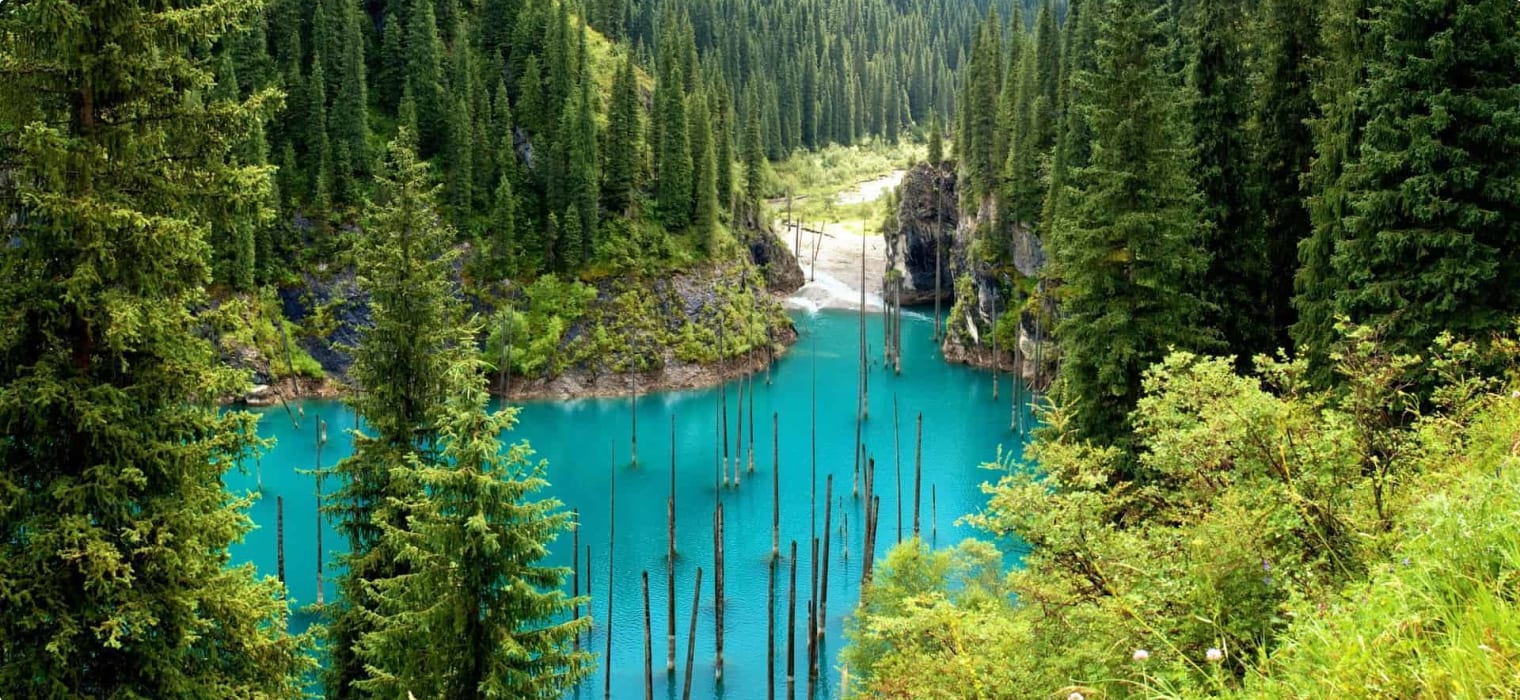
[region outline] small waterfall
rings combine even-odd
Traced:
[[[788,307],[814,313],[823,308],[850,309],[858,309],[860,293],[858,288],[819,270],[814,281],[807,283],[787,298],[786,303]],[[880,295],[867,292],[865,308],[869,311],[880,311],[885,307]]]

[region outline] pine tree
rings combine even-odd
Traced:
[[[1369,45],[1377,49],[1367,62],[1366,81],[1355,91],[1360,113],[1366,120],[1359,146],[1336,185],[1346,192],[1345,234],[1337,239],[1330,259],[1337,287],[1332,298],[1336,311],[1357,322],[1377,327],[1398,352],[1423,352],[1441,331],[1478,339],[1511,328],[1520,305],[1520,129],[1513,128],[1520,113],[1520,31],[1520,6],[1501,0],[1435,4],[1410,0],[1388,0],[1369,17]],[[1452,47],[1452,37],[1460,37],[1460,48]]]
[[[279,95],[263,90],[242,101],[209,99],[216,58],[200,49],[259,18],[261,2],[187,0],[177,3],[10,3],[0,13],[0,152],[4,152],[6,191],[0,209],[9,240],[0,250],[0,494],[0,591],[0,689],[14,697],[301,697],[306,640],[287,633],[288,609],[281,586],[270,578],[255,580],[251,567],[230,567],[228,548],[251,530],[247,500],[224,489],[224,473],[257,450],[256,417],[217,404],[248,389],[248,375],[222,366],[195,313],[208,305],[205,286],[210,280],[208,230],[223,206],[254,210],[268,193],[268,170],[237,163],[232,154],[249,125],[272,114]]]
[[[630,52],[621,64],[614,79],[612,99],[608,115],[607,146],[607,164],[602,192],[608,211],[622,213],[630,211],[638,184],[642,144],[641,109],[632,54]]]
[[[1187,151],[1177,109],[1179,95],[1165,71],[1166,43],[1147,0],[1112,0],[1104,5],[1094,71],[1084,71],[1076,77],[1088,90],[1083,117],[1094,133],[1091,164],[1072,173],[1071,211],[1059,220],[1049,242],[1054,276],[1065,281],[1061,289],[1064,317],[1057,329],[1063,356],[1060,392],[1080,406],[1074,424],[1079,436],[1105,444],[1125,444],[1127,415],[1139,398],[1141,373],[1172,348],[1207,348],[1207,331],[1197,325],[1202,304],[1196,295],[1196,280],[1207,262],[1196,241],[1196,197],[1188,173]]]
[[[1273,352],[1274,333],[1267,303],[1268,289],[1266,245],[1254,211],[1249,185],[1252,158],[1247,133],[1249,91],[1244,46],[1245,19],[1240,4],[1190,0],[1183,10],[1188,45],[1187,88],[1190,94],[1190,128],[1195,176],[1202,199],[1203,245],[1210,263],[1202,279],[1201,295],[1209,304],[1204,324],[1219,331],[1227,352],[1235,356],[1242,369],[1249,367],[1255,354]]]
[[[421,492],[421,484],[404,470],[414,460],[435,461],[443,408],[445,378],[458,356],[457,320],[461,304],[449,287],[454,259],[453,232],[438,218],[426,166],[415,158],[412,134],[404,130],[390,146],[386,170],[380,180],[382,201],[363,227],[365,240],[356,249],[360,287],[371,299],[372,325],[362,332],[349,377],[361,388],[347,399],[363,423],[356,435],[354,453],[334,467],[341,487],[329,495],[324,508],[335,517],[350,546],[338,582],[341,595],[331,614],[327,646],[331,655],[324,679],[327,697],[346,698],[362,695],[357,684],[374,681],[366,667],[378,660],[364,657],[357,644],[375,629],[382,606],[373,587],[409,570],[386,531],[407,524],[407,512],[393,504],[409,502]]]
[[[679,67],[672,64],[656,87],[656,103],[660,113],[660,139],[657,163],[657,195],[660,218],[668,230],[681,230],[688,224],[692,205],[692,168],[685,100],[682,93],[682,80]]]

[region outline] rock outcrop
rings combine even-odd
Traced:
[[[797,338],[775,295],[801,287],[802,274],[791,254],[770,230],[748,232],[746,245],[756,264],[741,258],[724,265],[698,268],[655,279],[612,277],[600,279],[589,285],[596,291],[588,309],[566,328],[559,348],[578,359],[539,376],[513,377],[512,396],[519,399],[618,395],[638,386],[643,392],[662,388],[683,389],[711,384],[765,366]],[[298,283],[279,289],[280,312],[301,329],[288,340],[315,359],[331,382],[296,385],[271,380],[268,364],[286,362],[277,348],[266,357],[228,357],[230,363],[253,370],[254,383],[265,387],[247,397],[232,397],[253,404],[269,403],[271,396],[330,395],[345,381],[354,361],[351,352],[372,320],[368,297],[359,287],[352,268],[305,272]],[[675,347],[654,348],[681,335],[687,325],[710,330],[719,323],[718,308],[732,307],[742,297],[765,309],[770,344],[722,361],[684,357]],[[496,311],[493,303],[461,291],[473,311],[486,319]],[[630,297],[644,302],[635,309],[628,308]],[[456,269],[456,285],[464,285],[461,269]],[[655,359],[630,357],[653,352]],[[601,343],[603,335],[613,342]]]
[[[899,188],[899,206],[896,219],[896,235],[887,236],[888,269],[897,271],[903,277],[902,304],[909,305],[931,303],[935,300],[936,280],[936,260],[938,256],[939,296],[946,303],[953,297],[954,277],[950,250],[954,244],[959,223],[957,180],[955,164],[948,162],[937,167],[921,162],[906,173]]]
[[[797,258],[778,236],[768,221],[760,221],[746,208],[738,234],[742,243],[748,248],[751,261],[762,272],[768,289],[771,293],[783,295],[790,294],[805,285],[805,278]]]
[[[984,197],[974,215],[964,215],[957,234],[953,268],[957,274],[958,290],[967,289],[970,293],[967,300],[958,299],[951,313],[941,350],[947,359],[981,367],[993,367],[1016,373],[1038,390],[1044,390],[1053,379],[1057,356],[1050,330],[1056,316],[1056,310],[1045,279],[1043,246],[1029,225],[1014,224],[1009,232],[1011,249],[1004,265],[993,265],[972,254],[972,243],[984,226],[990,226],[997,220],[997,203],[994,197]],[[994,328],[1001,328],[996,345],[992,340]],[[1014,329],[1008,329],[1009,321],[1017,319]]]
[[[279,293],[283,312],[287,319],[306,328],[308,332],[290,341],[297,343],[318,362],[326,373],[341,381],[345,379],[353,360],[348,348],[357,347],[362,329],[372,324],[368,296],[359,288],[353,268],[345,268],[329,275],[321,271],[303,273],[300,286],[283,287]]]

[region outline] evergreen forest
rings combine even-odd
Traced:
[[[0,695],[30,698],[535,698],[692,696],[694,665],[721,697],[895,698],[1512,697],[1520,682],[1520,3],[1498,0],[0,0]],[[639,622],[617,525],[661,545],[643,573],[643,656],[612,628]],[[696,452],[711,523],[678,523],[677,462]],[[977,459],[924,459],[925,443],[966,441],[950,427],[997,421]],[[285,553],[315,535],[315,600],[295,600]],[[300,484],[317,524],[289,524],[276,472]],[[278,574],[246,544],[278,527]],[[316,447],[297,462],[269,429],[275,423]],[[575,421],[545,444],[534,430],[557,410]],[[671,495],[646,519],[644,478],[665,484]],[[783,549],[782,510],[811,540]],[[911,533],[904,536],[904,461],[911,463]],[[811,421],[811,435],[782,433],[792,410]],[[937,396],[926,415],[898,396]],[[880,518],[895,495],[896,540]],[[979,483],[968,503],[948,485]],[[328,432],[333,406],[352,422]]]

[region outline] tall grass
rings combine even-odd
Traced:
[[[1520,518],[1520,399],[1501,398],[1473,424],[1464,451],[1431,455],[1425,487],[1435,486],[1403,522],[1401,542],[1391,560],[1374,566],[1368,579],[1349,586],[1333,601],[1301,601],[1291,612],[1295,619],[1278,650],[1248,678],[1242,696],[1257,698],[1520,698]]]

